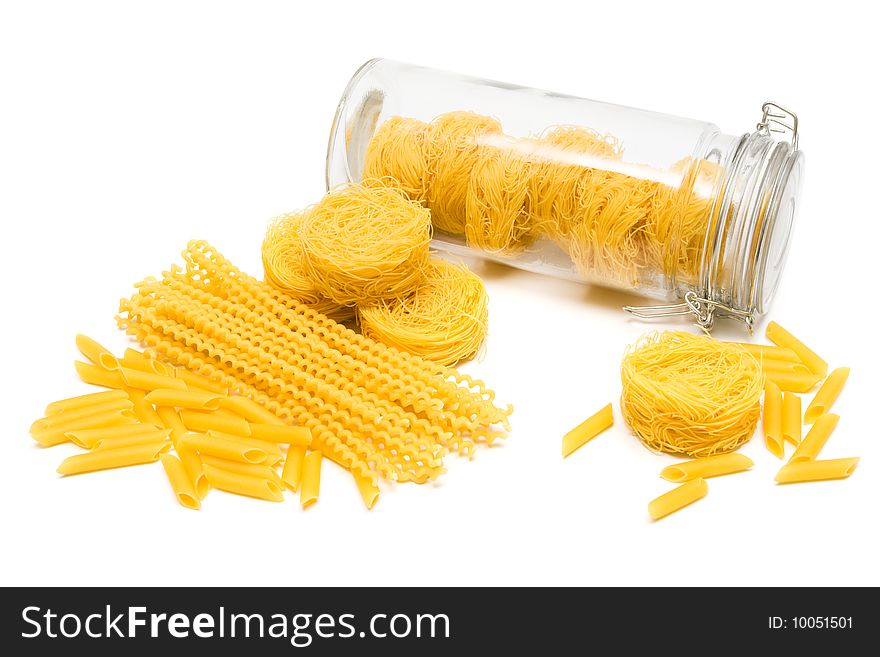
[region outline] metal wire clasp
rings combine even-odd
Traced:
[[[716,316],[736,319],[744,323],[751,333],[754,323],[754,317],[752,313],[736,309],[722,303],[701,297],[695,291],[688,291],[685,295],[682,303],[650,306],[624,306],[623,310],[641,319],[655,319],[676,316],[694,315],[700,327],[708,331],[713,327]]]
[[[793,149],[797,150],[798,146],[798,117],[794,112],[774,102],[767,101],[762,105],[762,117],[755,127],[758,131],[766,134],[771,133],[778,133],[783,134],[787,132],[791,134],[791,144]]]

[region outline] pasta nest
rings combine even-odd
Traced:
[[[320,202],[304,213],[298,231],[302,253],[302,272],[319,295],[343,306],[377,302],[383,299],[406,295],[423,281],[429,256],[429,245],[432,233],[430,212],[417,202],[409,200],[403,193],[376,181],[367,181],[330,192]]]
[[[428,262],[425,279],[411,295],[395,300],[383,300],[377,304],[359,307],[358,311],[361,329],[364,335],[387,345],[445,365],[452,365],[462,360],[473,357],[479,350],[487,334],[488,318],[488,297],[482,280],[465,266],[438,259],[433,259]]]
[[[760,414],[760,399],[763,387],[763,378],[759,362],[741,346],[716,340],[709,337],[677,331],[649,333],[626,351],[621,366],[622,392],[620,406],[626,422],[638,438],[651,450],[699,458],[733,451],[749,440],[754,433]]]

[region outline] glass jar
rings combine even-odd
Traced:
[[[626,308],[642,318],[693,313],[702,326],[711,327],[715,317],[734,317],[750,326],[769,308],[787,255],[803,171],[803,155],[797,148],[797,117],[775,103],[765,103],[756,131],[740,135],[726,134],[710,123],[450,73],[378,58],[364,64],[351,79],[340,101],[332,127],[327,156],[327,189],[368,178],[394,185],[432,210],[435,247],[454,253],[480,256],[530,271],[619,288],[667,302],[663,305]]]

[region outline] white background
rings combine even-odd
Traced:
[[[0,216],[2,220],[2,440],[0,584],[224,585],[803,584],[879,585],[880,444],[876,425],[877,379],[878,136],[876,121],[877,24],[852,3],[571,3],[375,2],[346,3],[4,3],[0,15]],[[707,499],[656,524],[647,518],[647,501],[671,488],[657,473],[674,458],[650,454],[629,434],[617,410],[619,360],[626,345],[650,328],[621,314],[622,295],[495,267],[478,268],[491,292],[490,333],[485,360],[466,366],[516,406],[514,430],[502,447],[480,451],[472,463],[450,456],[448,473],[435,485],[385,487],[372,513],[365,510],[347,474],[327,463],[319,504],[304,513],[293,500],[274,505],[214,492],[197,514],[176,504],[158,465],[60,479],[54,468],[73,449],[36,447],[26,430],[49,401],[87,391],[73,372],[75,332],[84,332],[120,351],[128,343],[112,321],[119,300],[135,281],[169,266],[190,237],[206,238],[245,270],[260,275],[259,247],[269,217],[313,203],[323,194],[326,139],[338,98],[354,69],[376,55],[716,122],[730,134],[752,130],[764,99],[787,104],[799,112],[808,173],[792,251],[772,317],[793,330],[835,366],[852,365],[852,377],[835,410],[843,418],[822,457],[861,456],[863,461],[849,481],[783,486],[772,483],[779,463],[757,437],[742,450],[757,463],[749,473],[712,480]],[[617,425],[565,461],[560,458],[561,434],[613,399]],[[717,335],[742,339],[740,328],[727,325]]]

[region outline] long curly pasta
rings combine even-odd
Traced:
[[[301,424],[313,432],[313,445],[328,457],[375,483],[379,475],[397,481],[425,482],[444,473],[443,458],[450,450],[471,455],[478,442],[488,443],[506,434],[511,408],[502,409],[493,404],[494,394],[481,383],[455,371],[385,346],[357,334],[275,288],[240,272],[205,242],[191,241],[184,253],[185,268],[172,267],[159,279],[149,278],[138,284],[136,293],[121,303],[119,324],[146,346],[149,353],[191,370],[254,399],[286,422]]]

